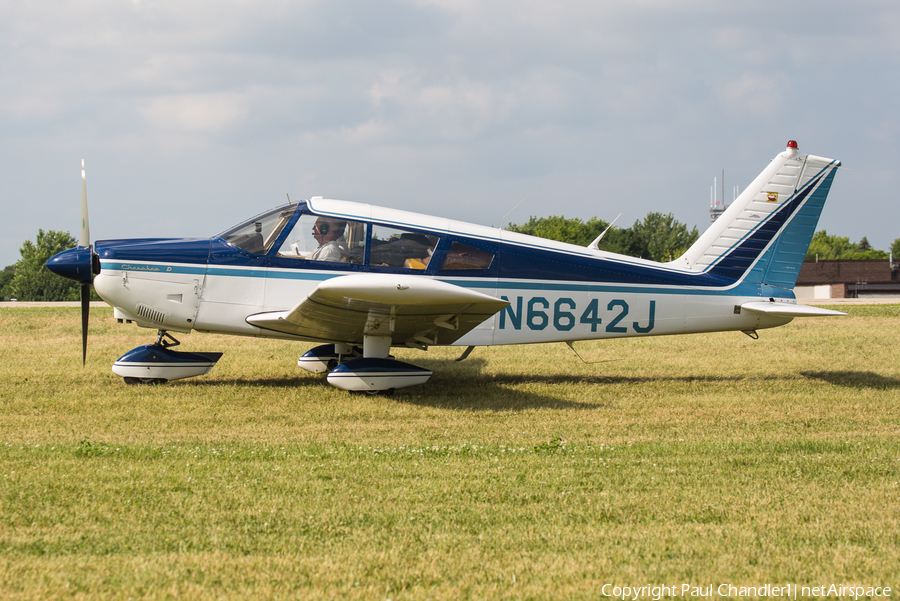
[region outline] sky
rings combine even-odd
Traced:
[[[240,0],[52,0],[45,2],[0,1],[0,196],[5,217],[0,222],[0,266],[16,262],[22,242],[36,237],[38,229],[79,231],[81,163],[85,159],[92,238],[207,237],[285,201],[324,195],[500,227],[507,212],[528,197],[504,222],[523,223],[531,216],[599,217],[626,227],[654,210],[703,230],[709,225],[710,186],[724,171],[726,201],[750,182],[791,139],[798,140],[801,152],[843,160],[818,228],[885,250],[900,236],[898,201],[900,145],[900,4],[893,0],[723,2],[719,0],[564,1],[502,0]]]

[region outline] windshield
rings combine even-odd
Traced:
[[[219,235],[225,241],[248,252],[262,255],[267,253],[299,205],[294,204],[281,206],[261,214],[230,229]]]

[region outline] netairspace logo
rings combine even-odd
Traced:
[[[692,598],[717,597],[785,598],[790,599],[817,597],[851,598],[855,600],[861,598],[890,598],[892,589],[888,587],[839,584],[825,584],[817,586],[803,586],[794,584],[749,586],[740,586],[731,584],[707,585],[682,584],[676,585],[620,586],[607,583],[601,589],[602,596],[627,601],[636,601],[640,599],[652,599],[656,601],[670,597],[688,597]]]

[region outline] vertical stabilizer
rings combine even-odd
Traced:
[[[791,141],[785,151],[776,156],[768,167],[754,180],[684,255],[670,264],[698,272],[708,272],[739,280],[791,289],[795,283],[840,161],[798,153],[797,142]]]

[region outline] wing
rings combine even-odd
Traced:
[[[258,327],[296,335],[309,339],[360,344],[366,335],[391,336],[393,345],[402,344],[419,348],[452,343],[508,305],[507,301],[459,286],[421,276],[381,274],[354,274],[325,280],[292,310],[256,314],[247,318],[247,322]]]

